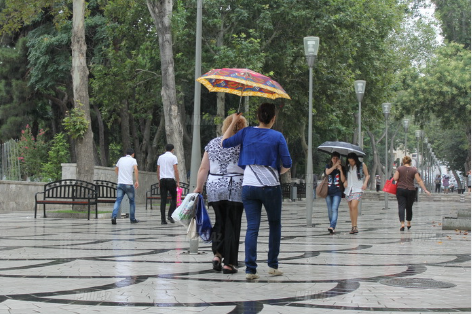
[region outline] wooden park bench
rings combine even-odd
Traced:
[[[155,200],[161,200],[161,198],[159,184],[157,183],[151,185],[150,189],[146,192],[146,211],[148,206],[148,201],[150,204],[150,208],[152,211],[152,201]],[[180,186],[183,190],[181,198],[183,200],[185,197],[187,193],[188,195],[189,184],[180,182]],[[166,201],[171,200],[171,196],[169,194]]]
[[[75,205],[88,205],[88,221],[90,218],[90,209],[91,205],[95,205],[95,218],[98,218],[97,195],[96,186],[92,183],[84,181],[72,179],[66,179],[48,183],[44,187],[44,191],[35,193],[35,212],[34,217],[37,217],[37,204],[43,204],[43,215],[46,219],[46,204]],[[42,199],[38,198],[42,195]]]

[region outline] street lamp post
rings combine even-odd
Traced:
[[[190,174],[189,190],[192,191],[196,188],[197,174],[200,165],[201,157],[200,127],[201,85],[196,79],[201,76],[201,66],[202,22],[202,4],[203,0],[197,0],[196,42],[195,59],[195,79],[194,103],[194,111],[192,143],[191,163]],[[181,177],[185,177],[185,174],[181,174]]]
[[[308,121],[308,151],[307,156],[306,179],[306,219],[307,227],[312,227],[313,201],[313,171],[312,148],[312,112],[313,103],[312,105],[313,83],[313,67],[316,60],[319,46],[319,37],[304,37],[304,46],[305,54],[307,62],[309,69],[309,98]]]
[[[389,175],[388,158],[388,117],[390,112],[391,104],[392,103],[383,103],[382,106],[383,111],[385,118],[386,137],[385,148],[385,170],[386,178],[385,182],[390,177]],[[384,209],[387,210],[388,208],[388,194],[384,192],[385,205]]]
[[[202,10],[203,0],[197,0],[196,42],[195,61],[195,75],[194,108],[193,130],[191,160],[189,190],[192,191],[196,188],[197,174],[201,159],[200,125],[200,120],[201,88],[201,84],[195,80],[201,76],[201,46],[202,38]],[[194,254],[198,254],[198,239],[189,239],[189,253]],[[182,177],[186,178],[185,174],[180,174],[182,179]]]
[[[419,173],[420,171],[420,161],[419,154],[420,156],[419,145],[419,141],[421,137],[422,133],[422,130],[416,130],[415,132],[415,136],[417,140],[417,147],[416,151],[417,153],[416,162],[416,166],[418,170]],[[417,194],[417,203],[419,203],[419,198]]]
[[[366,85],[366,81],[364,80],[357,80],[354,82],[355,92],[357,97],[358,103],[358,145],[359,145],[362,150],[363,148],[363,141],[361,129],[361,103],[364,96]]]
[[[404,151],[404,155],[407,156],[407,136],[409,124],[409,119],[405,118],[404,120],[403,118],[403,125],[405,133],[405,137],[404,146],[405,146]]]
[[[431,192],[432,188],[432,151],[431,144],[429,143],[427,144],[428,152],[428,176],[427,181],[429,184],[429,189]]]

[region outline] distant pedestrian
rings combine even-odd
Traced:
[[[376,175],[375,178],[376,188],[376,192],[379,192],[380,190],[381,180],[380,175]]]
[[[316,199],[316,190],[318,183],[318,178],[316,174],[313,174],[313,199]]]
[[[468,192],[471,192],[471,173],[470,169],[467,173],[467,180]]]
[[[135,158],[134,150],[130,148],[126,150],[126,156],[120,158],[117,163],[115,167],[115,172],[118,176],[117,185],[117,198],[115,202],[111,218],[112,225],[115,225],[118,212],[125,193],[128,197],[130,206],[130,213],[129,217],[131,223],[138,223],[135,217],[135,189],[139,188],[138,175],[138,171],[137,162]],[[135,181],[133,186],[133,184],[133,173],[134,171]]]
[[[396,195],[398,204],[398,209],[399,219],[401,224],[400,231],[404,231],[405,223],[405,210],[406,214],[407,228],[411,229],[411,222],[413,214],[412,208],[416,195],[416,188],[414,185],[414,179],[418,183],[423,190],[429,195],[431,195],[429,191],[426,188],[416,168],[411,166],[411,159],[409,156],[405,156],[402,161],[404,165],[397,169],[393,177],[394,180],[397,181],[397,191]]]
[[[367,188],[368,183],[370,178],[367,167],[363,162],[359,161],[358,156],[354,153],[349,153],[347,157],[348,162],[346,174],[347,176],[346,180],[344,184],[345,188],[345,193],[349,208],[352,227],[350,233],[351,234],[357,234],[358,232],[357,220],[358,216],[358,204],[361,199],[364,192]]]
[[[444,193],[447,194],[448,194],[449,190],[449,176],[445,175],[444,174],[442,182],[444,189]]]
[[[166,144],[166,152],[160,156],[157,161],[157,177],[161,195],[161,202],[160,206],[161,218],[161,224],[167,224],[165,216],[165,210],[167,201],[168,193],[171,195],[171,201],[168,212],[167,217],[170,222],[173,223],[175,222],[171,216],[174,211],[176,207],[177,193],[177,187],[180,187],[179,182],[178,162],[177,157],[173,154],[174,150],[174,144]]]
[[[440,193],[441,191],[441,179],[440,174],[438,174],[435,179],[435,193]]]

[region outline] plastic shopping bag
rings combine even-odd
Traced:
[[[207,243],[211,242],[212,225],[210,219],[210,218],[206,209],[203,197],[200,193],[198,197],[196,213],[195,220],[196,218],[197,231],[203,241]]]
[[[197,227],[195,218],[192,218],[188,226],[187,231],[187,239],[192,240],[198,239]]]
[[[176,208],[177,209],[173,212],[172,217],[175,221],[179,221],[182,225],[188,227],[191,221],[195,216],[196,211],[196,207],[198,200],[198,193],[189,193],[182,202],[180,206]]]

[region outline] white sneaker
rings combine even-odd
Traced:
[[[260,278],[258,277],[260,276],[256,274],[246,273],[246,279],[248,280],[252,280]]]
[[[273,268],[269,267],[269,269],[268,274],[272,276],[279,276],[283,275],[283,272],[278,269]]]

